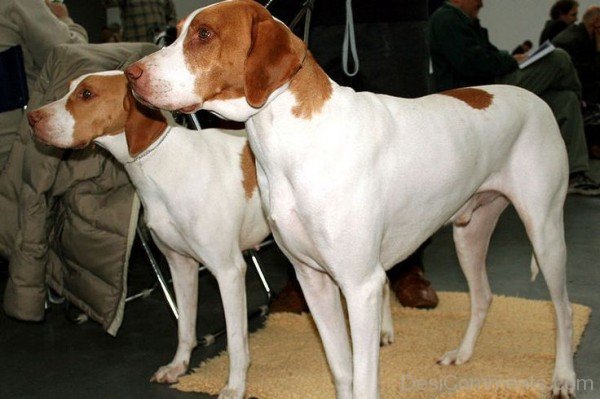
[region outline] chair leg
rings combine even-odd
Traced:
[[[266,293],[267,297],[267,304],[270,303],[272,296],[272,292],[268,283],[265,277],[259,262],[257,251],[251,248],[248,252],[259,277],[262,283]]]
[[[168,288],[167,283],[162,273],[146,239],[138,224],[136,228],[137,233],[151,265],[153,271],[158,281],[164,296],[175,318],[175,319],[179,319],[179,315],[177,307],[175,301]]]
[[[147,239],[139,226],[137,226],[136,231],[142,245],[165,298],[168,303],[175,318],[178,319],[179,315],[175,301],[168,288],[166,279],[165,279],[153,254]],[[272,297],[272,292],[270,286],[267,281],[260,265],[260,261],[256,250],[252,249],[247,251],[264,288],[267,298],[267,303],[259,308],[257,312],[250,314],[249,317],[257,315],[264,316],[268,313],[268,306]],[[225,333],[225,329],[210,334],[204,335],[198,339],[200,345],[209,346],[213,344],[217,338]],[[126,299],[128,301],[141,297],[147,297],[154,289],[143,290],[143,291]],[[264,241],[258,248],[266,246],[274,241]],[[199,273],[207,268],[204,266],[200,266]]]

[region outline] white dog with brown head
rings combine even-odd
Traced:
[[[137,96],[158,107],[189,112],[204,108],[230,119],[246,121],[250,143],[256,157],[260,191],[269,224],[279,245],[292,262],[322,338],[339,398],[378,398],[379,331],[386,314],[379,312],[385,292],[385,270],[406,257],[446,222],[453,223],[458,256],[471,292],[471,319],[459,349],[444,354],[438,362],[443,365],[460,364],[470,359],[492,297],[484,267],[489,238],[502,211],[512,202],[524,223],[533,248],[532,268],[542,270],[557,312],[557,352],[552,391],[555,398],[567,398],[575,393],[571,338],[571,310],[567,295],[565,274],[566,256],[562,210],[567,188],[568,172],[566,150],[549,106],[530,92],[513,86],[489,86],[461,89],[411,100],[353,90],[330,81],[300,39],[259,4],[245,0],[230,0],[201,9],[187,17],[174,44],[131,65],[125,72]],[[351,333],[349,342],[339,291],[346,299]]]
[[[247,312],[245,282],[246,264],[241,251],[257,246],[268,235],[269,231],[261,206],[256,180],[254,159],[245,136],[218,129],[205,129],[201,133],[170,124],[160,111],[147,108],[133,99],[122,71],[111,71],[82,76],[71,83],[70,90],[65,97],[27,114],[36,137],[45,143],[64,148],[80,148],[94,142],[109,150],[124,166],[137,190],[145,210],[146,221],[155,242],[168,261],[173,280],[179,313],[178,324],[178,347],[173,360],[155,373],[151,380],[172,384],[187,370],[192,349],[196,346],[196,324],[199,262],[203,263],[216,277],[221,292],[227,328],[227,339],[230,362],[230,373],[227,385],[221,392],[220,398],[243,399],[249,356],[247,337]]]

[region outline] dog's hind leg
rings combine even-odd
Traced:
[[[524,223],[534,251],[534,256],[548,286],[551,298],[555,308],[557,325],[556,346],[556,360],[552,386],[552,394],[553,398],[569,399],[575,396],[575,375],[573,365],[572,338],[572,311],[567,292],[566,283],[566,247],[564,235],[563,214],[563,202],[560,195],[548,195],[551,201],[540,199],[532,201],[533,196],[528,196],[529,200],[526,204],[515,201],[515,206]]]
[[[442,365],[462,364],[468,361],[472,356],[475,344],[485,320],[492,299],[492,295],[486,271],[486,260],[490,239],[499,217],[509,203],[506,197],[499,194],[494,199],[473,211],[473,209],[465,209],[468,215],[468,219],[461,218],[466,224],[453,224],[453,235],[460,265],[467,280],[470,292],[471,306],[471,313],[467,330],[458,349],[445,353],[437,362]],[[478,206],[474,201],[472,207]]]
[[[179,254],[160,244],[159,240],[155,239],[155,241],[161,251],[165,256],[168,262],[173,281],[175,294],[179,313],[179,317],[177,321],[178,327],[178,344],[176,354],[170,363],[162,367],[152,376],[151,381],[162,383],[173,383],[177,381],[179,376],[183,375],[187,370],[189,363],[191,353],[197,344],[196,339],[196,327],[198,284],[198,262],[191,258]]]
[[[322,340],[328,362],[333,376],[337,399],[348,399],[352,398],[353,375],[352,356],[339,288],[328,274],[313,269],[290,258],[295,268],[297,277]]]

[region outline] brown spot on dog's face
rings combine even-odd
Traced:
[[[73,135],[73,147],[83,147],[89,144],[93,139],[105,135],[113,135],[125,131],[129,151],[132,156],[139,154],[156,140],[162,133],[167,125],[166,120],[158,110],[148,108],[135,100],[128,88],[127,81],[123,74],[116,75],[91,75],[82,80],[72,92],[68,99],[65,107],[73,117],[75,121]]]
[[[250,47],[250,39],[251,21],[238,7],[234,7],[230,4],[220,4],[202,11],[196,15],[185,33],[183,47],[184,57],[187,67],[196,77],[194,86],[196,94],[205,101],[210,100],[223,100],[244,97],[243,86],[244,62]],[[227,28],[230,23],[235,29]],[[214,8],[220,9],[215,12]],[[227,14],[227,18],[222,17]]]
[[[194,88],[197,95],[204,100],[223,100],[245,97],[251,106],[256,107],[262,106],[272,91],[286,82],[299,68],[303,52],[299,54],[292,42],[296,39],[282,24],[274,20],[260,4],[250,1],[232,1],[209,7],[195,15],[186,32],[183,44],[183,51],[187,66],[196,78]]]
[[[247,141],[240,155],[241,161],[241,166],[243,178],[242,183],[245,193],[245,198],[250,199],[257,187],[257,179],[255,161],[254,155],[251,150]]]
[[[123,107],[123,99],[127,90],[127,81],[123,75],[96,76],[92,75],[81,81],[68,97],[65,108],[72,115],[75,122],[73,129],[73,147],[82,147],[90,143],[94,138],[104,135],[116,134],[123,131],[127,115]]]
[[[481,110],[488,108],[492,104],[493,96],[492,94],[484,90],[476,88],[460,88],[441,92],[440,94],[448,96],[453,97],[464,102],[473,108]]]

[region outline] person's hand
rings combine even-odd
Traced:
[[[54,15],[58,18],[60,19],[64,18],[69,17],[69,13],[67,8],[64,4],[60,3],[53,2],[50,0],[45,0],[46,4]]]
[[[527,54],[516,54],[512,56],[514,57],[514,59],[519,63],[520,63],[529,57],[528,56]]]

